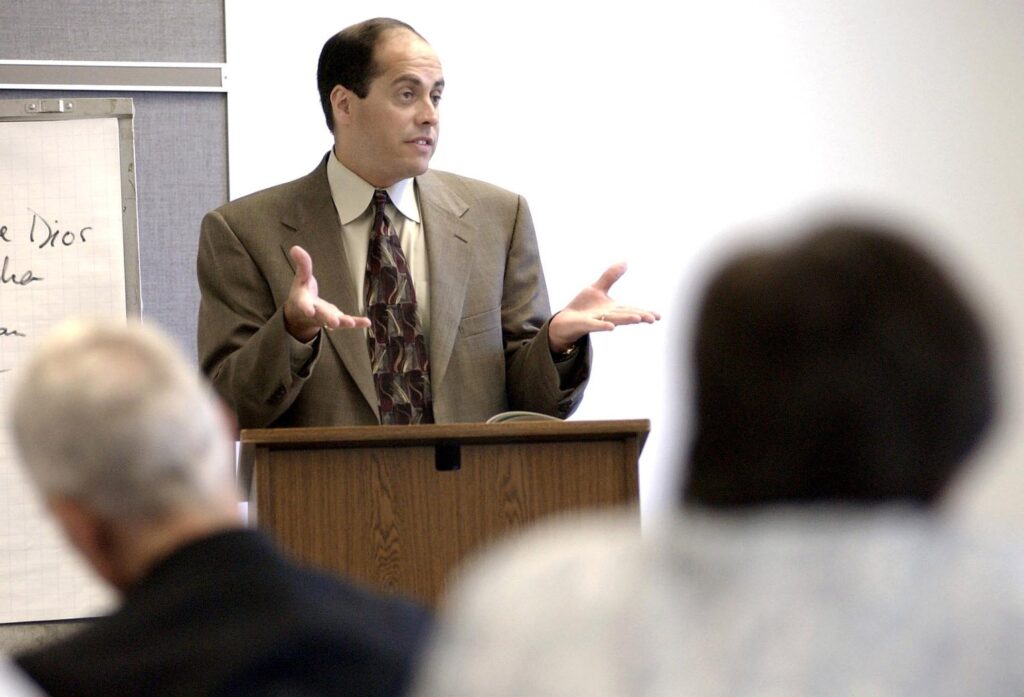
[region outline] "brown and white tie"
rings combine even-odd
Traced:
[[[426,339],[421,328],[414,285],[399,239],[386,214],[387,192],[377,188],[373,196],[374,217],[367,259],[364,295],[367,316],[372,324],[368,330],[368,346],[372,371],[379,403],[381,424],[408,424],[433,423],[433,413]]]

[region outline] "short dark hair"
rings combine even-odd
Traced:
[[[873,502],[900,500],[930,505],[937,499],[994,417],[995,399],[988,345],[980,323],[949,277],[896,229],[884,224],[847,218],[812,225],[805,236],[776,248],[747,253],[726,264],[709,285],[699,311],[695,339],[696,397],[694,438],[682,491],[683,501],[718,507],[822,501]]]
[[[333,133],[334,125],[330,97],[332,90],[339,84],[350,90],[362,99],[367,96],[371,82],[381,71],[375,60],[375,49],[382,35],[390,29],[403,29],[411,32],[422,39],[421,35],[407,23],[391,18],[373,18],[348,27],[340,31],[325,42],[318,61],[317,80],[321,104],[328,127]]]

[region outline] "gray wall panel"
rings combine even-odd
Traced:
[[[19,60],[88,60],[166,62],[225,62],[224,13],[222,0],[85,0],[4,0],[0,5],[0,59]]]
[[[196,272],[196,255],[200,222],[205,213],[227,201],[227,149],[226,96],[222,94],[147,93],[137,96],[136,154],[140,227],[140,245],[143,311],[144,318],[157,321],[176,337],[188,356],[196,357],[196,318],[199,300]]]

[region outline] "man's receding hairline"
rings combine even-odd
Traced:
[[[396,32],[403,32],[420,41],[432,49],[432,45],[423,37],[415,31],[403,26],[390,26],[381,31],[376,38],[372,47],[368,74],[367,75],[367,90],[370,90],[370,84],[378,77],[384,73],[384,69],[379,60],[379,53],[381,45],[387,40],[391,33]],[[392,83],[396,84],[397,80]]]

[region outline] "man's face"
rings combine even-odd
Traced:
[[[381,71],[372,81],[366,98],[362,99],[339,85],[331,95],[335,118],[336,152],[341,162],[372,185],[384,188],[402,179],[419,175],[425,171],[436,148],[439,132],[439,117],[438,108],[444,83],[440,61],[431,47],[416,35],[404,29],[391,29],[381,36],[375,49],[375,63]]]

